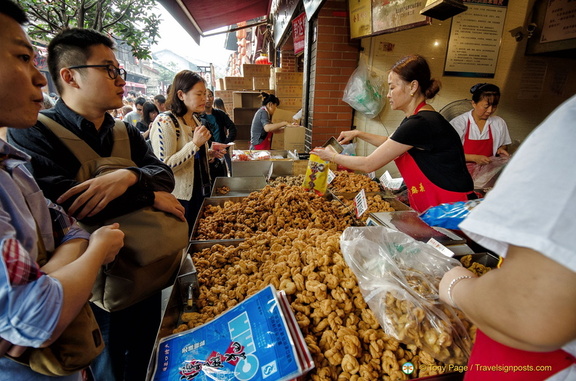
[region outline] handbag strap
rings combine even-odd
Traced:
[[[39,112],[38,120],[54,133],[82,164],[91,160],[95,160],[101,157],[83,140],[71,131],[47,116]],[[113,157],[119,157],[131,160],[129,135],[126,126],[122,120],[116,120],[114,128],[114,143],[111,155]]]

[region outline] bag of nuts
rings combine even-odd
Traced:
[[[384,227],[348,227],[341,236],[341,249],[347,263],[358,278],[360,288],[366,302],[374,313],[385,332],[405,344],[413,344],[429,353],[437,360],[450,364],[466,364],[469,356],[475,334],[475,327],[464,316],[461,312],[440,301],[438,293],[438,286],[443,274],[460,263],[456,260],[445,256],[429,245],[415,240],[404,233]]]

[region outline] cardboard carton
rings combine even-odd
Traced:
[[[242,73],[244,77],[265,77],[269,78],[270,76],[270,65],[256,64],[243,64],[242,67]]]

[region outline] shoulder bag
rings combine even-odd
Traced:
[[[91,301],[107,311],[117,311],[130,306],[150,296],[154,293],[172,284],[182,261],[184,250],[188,243],[188,225],[174,216],[151,207],[144,208],[104,221],[103,225],[118,222],[121,230],[125,233],[124,246],[114,261],[101,269],[94,286]],[[101,157],[85,142],[73,133],[44,115],[40,114],[38,119],[54,133],[81,162],[81,167],[76,176],[77,181],[82,182],[117,169],[138,166],[131,160],[129,138],[124,122],[117,120],[114,130],[114,146],[110,157]],[[91,233],[102,225],[79,224]]]

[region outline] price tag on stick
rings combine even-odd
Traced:
[[[368,208],[367,201],[364,188],[355,196],[354,202],[355,200],[356,212],[356,217],[359,218],[362,214],[366,212]]]

